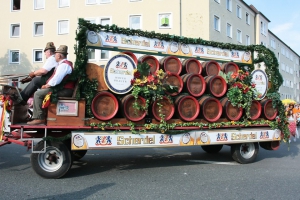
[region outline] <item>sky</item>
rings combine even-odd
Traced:
[[[272,32],[294,51],[299,55],[300,55],[300,0],[244,0],[248,5],[252,5],[266,17],[271,21],[268,25],[268,29]]]

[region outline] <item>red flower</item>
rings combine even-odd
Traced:
[[[154,81],[154,77],[151,75],[150,74],[147,78],[147,82],[150,83]]]
[[[131,85],[134,85],[135,81],[135,79],[131,79]]]
[[[238,78],[242,81],[243,81],[245,77],[246,76],[242,75]]]
[[[248,76],[249,74],[248,70],[246,73],[245,71],[245,75]]]
[[[245,94],[250,90],[249,87],[246,87],[243,92]]]
[[[134,78],[140,78],[141,75],[139,71],[135,71],[137,72],[134,72]]]
[[[256,86],[256,84],[252,83],[251,86],[253,88],[257,87]]]
[[[231,78],[234,79],[238,77],[238,73],[232,73]]]

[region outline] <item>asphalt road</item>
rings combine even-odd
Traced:
[[[12,144],[0,147],[0,199],[60,199],[126,199],[130,200],[139,199],[216,199],[245,199],[249,200],[260,199],[281,199],[290,200],[300,199],[300,158],[299,154],[300,140],[291,143],[289,150],[287,144],[282,144],[278,151],[268,151],[261,148],[256,161],[250,164],[242,165],[233,161],[230,155],[230,148],[226,146],[217,154],[213,155],[207,154],[199,147],[159,148],[112,150],[98,150],[88,151],[86,156],[80,161],[74,163],[67,175],[60,179],[44,179],[35,174],[30,165],[30,152],[27,152],[25,147]]]

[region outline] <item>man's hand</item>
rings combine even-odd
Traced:
[[[50,88],[50,85],[46,85],[48,84],[44,85],[40,88],[43,89]]]
[[[34,72],[30,72],[29,75],[31,78],[34,78],[35,76]]]
[[[19,81],[23,84],[31,81],[33,79],[31,77],[27,77]]]

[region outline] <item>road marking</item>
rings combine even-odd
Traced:
[[[240,165],[239,163],[233,162],[222,162],[214,161],[200,160],[187,160],[185,161],[199,163],[211,164],[226,165]]]

